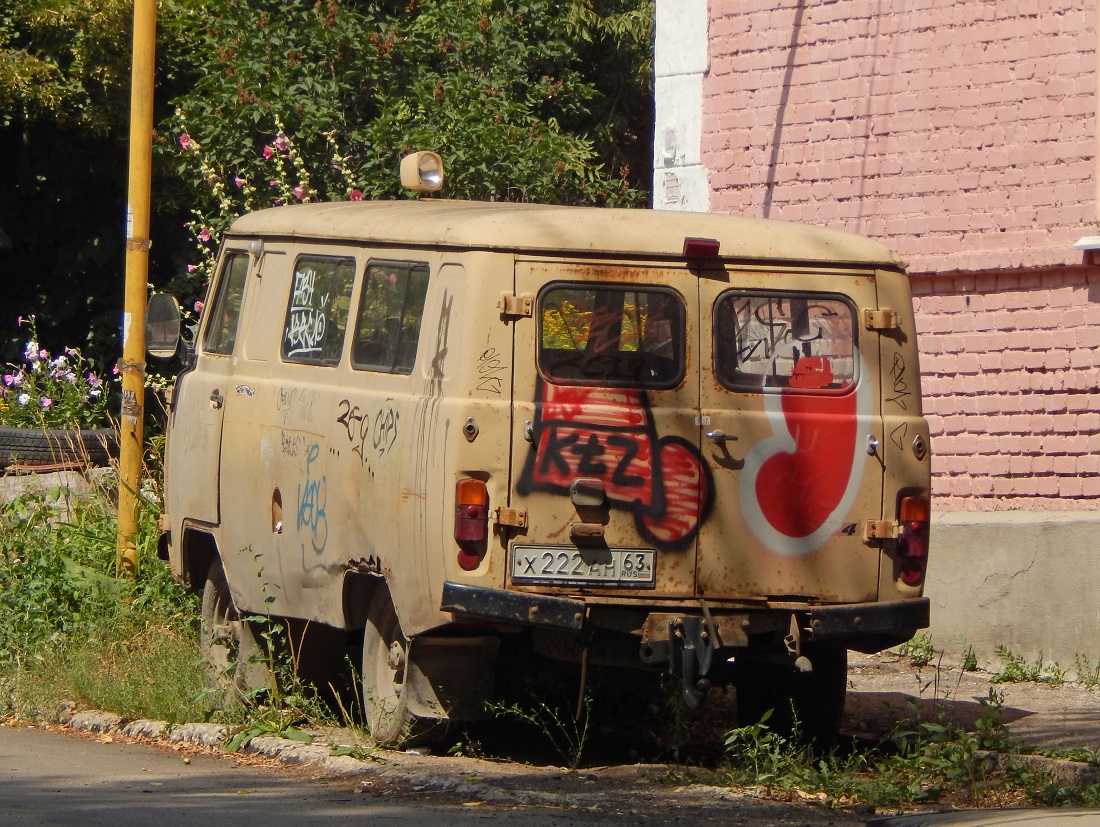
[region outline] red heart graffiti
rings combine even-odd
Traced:
[[[857,394],[851,393],[837,397],[784,393],[781,402],[785,424],[796,445],[795,451],[776,453],[762,464],[756,479],[756,494],[762,513],[773,528],[787,536],[797,538],[806,537],[821,527],[839,504],[845,493],[855,460]]]

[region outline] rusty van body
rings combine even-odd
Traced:
[[[422,200],[279,207],[240,217],[225,236],[189,363],[174,387],[167,449],[165,554],[180,581],[203,589],[206,648],[243,682],[258,641],[242,617],[260,614],[362,635],[362,685],[370,726],[378,740],[400,744],[423,722],[476,716],[515,650],[528,650],[568,662],[674,676],[686,704],[700,706],[710,685],[735,684],[742,717],[785,703],[827,728],[836,725],[843,702],[847,648],[869,652],[901,643],[929,622],[922,590],[928,548],[929,436],[921,408],[917,351],[909,285],[896,255],[872,240],[817,228],[736,216]]]

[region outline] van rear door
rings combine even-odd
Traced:
[[[712,478],[717,505],[698,540],[697,584],[699,597],[857,602],[877,600],[879,549],[862,541],[864,522],[880,519],[883,477],[880,399],[878,335],[859,324],[864,310],[878,308],[873,273],[717,268],[699,273],[701,312],[711,330],[701,337],[701,414],[703,449]]]
[[[508,578],[511,587],[686,599],[695,596],[696,537],[711,504],[709,469],[698,452],[698,280],[684,267],[522,260],[516,265],[516,291],[520,299],[531,297],[532,315],[515,321],[513,507],[526,512],[527,528],[510,539]]]

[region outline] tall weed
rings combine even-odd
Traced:
[[[47,489],[28,482],[26,493],[0,507],[0,686],[5,692],[0,704],[28,715],[48,715],[61,699],[138,716],[175,720],[184,715],[208,713],[189,702],[202,687],[195,650],[197,605],[172,579],[167,567],[154,560],[159,506],[155,486],[147,486],[139,498],[141,537],[139,556],[145,564],[133,579],[114,578],[117,524],[110,481],[101,481],[80,494],[62,485]]]

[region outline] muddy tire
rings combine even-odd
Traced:
[[[274,680],[269,657],[256,623],[242,618],[234,604],[220,559],[215,558],[208,572],[202,596],[200,631],[200,646],[208,684],[219,696],[215,699],[222,705],[236,701],[251,703],[259,693],[274,687]]]
[[[69,463],[97,466],[108,465],[118,453],[118,434],[111,428],[81,430],[20,428],[0,427],[0,469],[13,465],[30,466],[40,466]]]
[[[446,723],[434,718],[422,718],[410,710],[407,681],[410,642],[403,634],[388,588],[380,587],[372,596],[365,628],[361,663],[363,708],[367,727],[373,740],[381,746],[402,747],[428,740],[429,733],[443,728]]]

